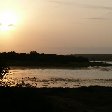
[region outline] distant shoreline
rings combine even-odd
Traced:
[[[10,69],[64,69],[73,70],[84,69],[88,69],[90,67],[111,67],[112,65],[108,65],[100,66],[102,65],[98,66],[90,66],[86,67],[88,66],[82,67],[60,67],[62,66],[55,67],[51,66],[53,67],[47,67],[46,65],[46,67],[32,66],[10,66]]]
[[[112,66],[112,64],[107,63],[103,62],[104,61],[99,62],[95,62],[98,58],[99,60],[100,61],[100,59],[110,59],[110,58],[112,55],[88,55],[90,54],[86,55],[64,55],[50,54],[46,54],[42,53],[42,54],[35,52],[37,51],[32,51],[29,53],[17,53],[13,51],[10,52],[6,52],[0,53],[0,63],[1,65],[5,65],[11,67],[15,66],[20,67],[29,67],[46,68],[54,68],[61,69],[59,68],[66,69],[73,69],[80,68],[99,66],[105,67],[110,66]],[[92,61],[94,62],[91,62]]]
[[[21,65],[17,65],[9,66],[11,70],[12,69],[62,69],[73,70],[84,69],[88,69],[90,67],[112,67],[112,64],[105,63],[99,62],[90,62],[94,64],[93,65],[83,66],[35,66],[31,65],[29,66]]]

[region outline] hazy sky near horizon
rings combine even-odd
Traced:
[[[36,50],[37,52],[54,53],[62,54],[87,53],[112,53],[112,0],[1,0],[0,3],[0,13],[4,11],[5,10],[10,10],[16,12],[17,17],[19,22],[14,25],[15,29],[14,30],[4,31],[0,31],[0,51],[11,51],[24,52],[28,52],[32,50]]]

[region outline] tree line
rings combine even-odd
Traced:
[[[1,52],[0,55],[0,62],[2,63],[6,63],[6,64],[11,66],[16,65],[35,65],[33,66],[38,65],[39,67],[39,65],[43,66],[41,65],[50,65],[48,66],[57,65],[68,65],[76,63],[82,63],[89,62],[88,58],[86,58],[81,56],[67,55],[63,55],[51,54],[37,53],[36,51],[32,51],[29,53],[17,53],[14,51],[10,51],[12,52]]]

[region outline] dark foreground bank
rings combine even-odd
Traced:
[[[112,88],[110,87],[84,87],[72,89],[68,88],[65,89],[61,88],[51,88],[53,89],[47,88],[25,88],[21,88],[13,87],[15,88],[4,87],[0,87],[0,109],[6,110],[7,112],[10,111],[19,111],[19,112],[23,111],[28,112],[26,111],[35,112],[112,112]]]

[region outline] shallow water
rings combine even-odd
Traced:
[[[76,69],[75,70],[69,69],[45,69],[27,68],[12,68],[7,75],[5,75],[1,82],[2,85],[5,85],[14,86],[18,84],[29,84],[36,87],[68,87],[70,88],[84,86],[97,86],[95,85],[102,86],[111,86],[112,88],[112,67],[88,67],[90,68]]]

